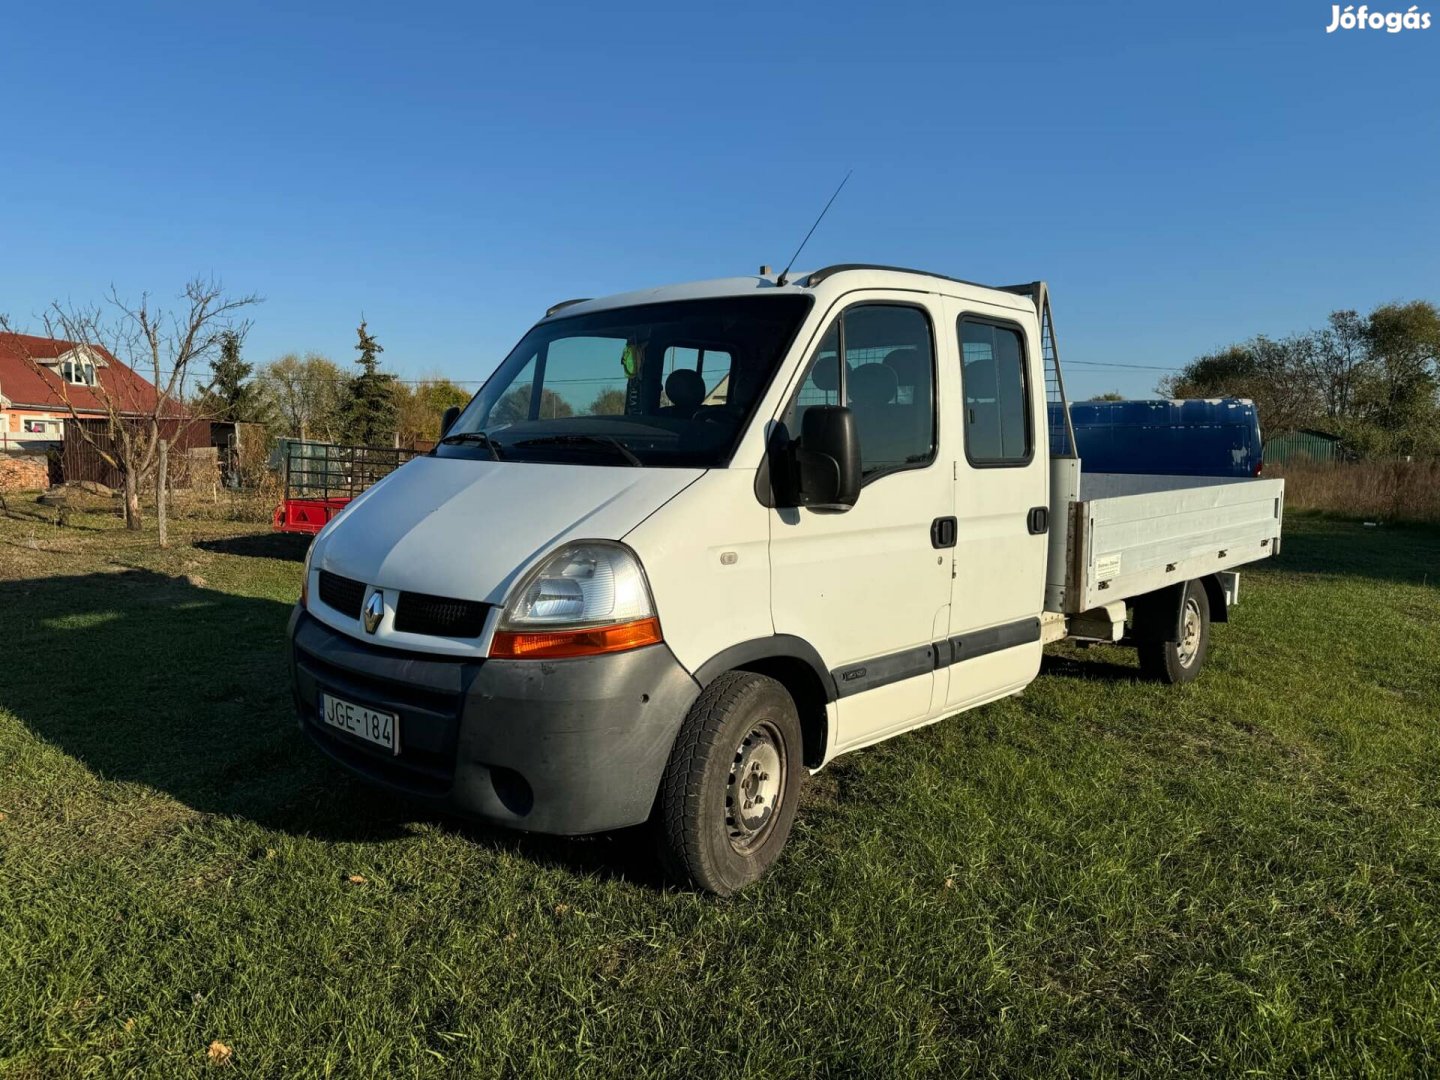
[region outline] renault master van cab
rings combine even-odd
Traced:
[[[1088,474],[1074,453],[1045,285],[991,288],[917,271],[851,264],[802,275],[731,278],[558,304],[522,338],[430,452],[360,494],[312,543],[291,631],[294,692],[303,731],[348,770],[446,810],[515,829],[580,835],[653,821],[662,858],[678,878],[723,895],[760,877],[787,841],[803,779],[839,755],[1020,691],[1039,673],[1043,644],[1066,636],[1133,644],[1144,672],[1172,683],[1192,679],[1239,596],[1235,568],[1279,549],[1282,481]]]

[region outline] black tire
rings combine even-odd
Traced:
[[[1136,644],[1141,671],[1146,677],[1170,684],[1184,684],[1196,678],[1206,659],[1210,632],[1210,610],[1207,592],[1202,582],[1194,580],[1187,583],[1183,598],[1178,637],[1174,626],[1168,626],[1165,634],[1140,638]]]
[[[703,690],[684,720],[662,778],[655,811],[661,858],[673,878],[721,896],[729,896],[758,879],[775,862],[791,831],[805,769],[802,759],[802,734],[795,703],[783,686],[772,678],[741,670],[722,674]]]

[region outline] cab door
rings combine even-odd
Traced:
[[[776,633],[800,636],[814,646],[834,678],[838,693],[835,750],[851,749],[917,722],[944,702],[936,693],[935,640],[946,635],[951,584],[949,554],[931,537],[934,523],[951,515],[955,488],[950,463],[939,455],[936,418],[936,337],[942,312],[938,298],[920,293],[875,291],[851,294],[832,313],[780,418],[792,435],[799,432],[803,410],[813,405],[846,403],[856,415],[863,483],[855,506],[841,513],[790,507],[770,511],[772,613]]]
[[[950,396],[946,403],[960,446],[955,465],[956,540],[949,626],[947,707],[965,707],[1024,687],[1038,672],[1041,655],[1039,618],[1043,605],[1047,551],[1049,475],[1045,419],[1045,386],[1037,323],[1031,314],[947,297],[945,335],[951,377],[943,382]]]

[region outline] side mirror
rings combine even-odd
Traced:
[[[442,439],[445,436],[458,418],[461,412],[461,407],[452,405],[445,410],[442,416],[440,428],[440,435]]]
[[[848,407],[834,405],[820,405],[807,408],[803,415],[801,435],[794,449],[796,484],[799,504],[818,510],[844,511],[854,506],[859,497],[861,472],[858,435],[854,415]]]

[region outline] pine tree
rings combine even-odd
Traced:
[[[363,445],[384,445],[392,441],[396,428],[395,375],[378,371],[380,362],[377,355],[384,349],[368,331],[366,322],[362,319],[357,331],[359,340],[355,348],[361,355],[356,362],[363,370],[350,381],[347,426],[349,436]]]
[[[213,378],[210,384],[201,394],[199,409],[201,415],[224,421],[265,423],[268,419],[265,399],[259,387],[251,380],[253,365],[243,360],[241,353],[244,335],[234,330],[227,330],[220,335],[220,355],[210,363]]]

